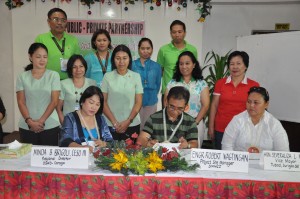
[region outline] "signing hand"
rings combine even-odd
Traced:
[[[106,147],[106,142],[99,139],[98,140],[94,140],[95,147]]]
[[[180,136],[179,141],[180,144],[178,148],[180,149],[184,149],[188,148],[188,144],[187,140],[183,137],[181,137]]]

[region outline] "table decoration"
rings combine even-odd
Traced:
[[[136,142],[137,135],[135,132],[131,137],[124,141],[116,141],[108,144],[107,148],[102,148],[94,153],[96,166],[102,169],[109,170],[115,173],[121,173],[126,176],[130,174],[143,175],[147,173],[156,173],[160,171],[192,171],[196,170],[199,166],[199,164],[189,164],[185,158],[181,157],[179,151],[174,148],[172,150],[162,147],[160,147],[156,150],[152,148],[145,148],[140,145],[140,143]]]

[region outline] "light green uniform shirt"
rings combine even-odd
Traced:
[[[47,69],[55,71],[59,73],[61,81],[62,80],[68,78],[68,76],[66,72],[61,71],[61,58],[64,59],[68,59],[74,54],[80,54],[80,48],[78,43],[78,39],[74,36],[66,33],[65,32],[63,37],[60,41],[55,38],[61,48],[62,48],[63,44],[63,40],[65,39],[65,43],[64,54],[63,56],[61,52],[53,40],[54,35],[50,32],[38,35],[34,42],[37,42],[42,43],[47,47],[48,51],[48,58]]]
[[[61,91],[59,76],[57,72],[49,70],[46,70],[44,74],[40,79],[36,79],[32,77],[31,69],[22,73],[18,76],[16,84],[16,92],[20,91],[24,91],[25,95],[27,109],[28,109],[30,117],[34,120],[41,119],[39,118],[43,115],[51,101],[51,95],[52,91]],[[60,125],[58,115],[55,109],[45,122],[44,130],[50,129],[56,127]],[[19,127],[23,129],[29,130],[28,126],[25,122],[22,116],[19,121]]]
[[[157,61],[161,66],[163,70],[162,85],[162,94],[166,93],[165,92],[166,87],[170,80],[173,79],[173,76],[175,72],[176,67],[176,63],[180,54],[185,51],[189,51],[193,53],[196,58],[198,58],[197,49],[193,46],[189,44],[185,41],[185,48],[180,50],[175,47],[172,42],[161,47],[158,52]]]
[[[96,86],[96,81],[88,78],[85,78],[85,80],[84,85],[80,88],[76,88],[74,85],[72,78],[67,78],[69,79],[62,80],[61,83],[61,91],[59,99],[64,101],[63,108],[63,114],[65,115],[76,110],[78,110],[79,106],[79,101],[82,94],[85,90],[88,87],[93,85]]]
[[[141,78],[139,74],[130,70],[123,76],[118,74],[116,69],[112,71],[105,74],[101,87],[102,93],[107,93],[108,97],[107,99],[109,107],[115,117],[119,122],[128,119],[129,116],[135,103],[135,94],[143,94],[143,89],[141,81]],[[131,126],[135,126],[140,124],[140,117],[138,113],[130,125]],[[109,126],[113,126],[110,121],[106,118],[107,122]]]

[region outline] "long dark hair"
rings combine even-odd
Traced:
[[[178,82],[179,82],[182,76],[181,71],[180,73],[179,63],[180,59],[182,56],[186,56],[190,57],[192,61],[195,66],[193,69],[192,73],[192,77],[196,80],[202,80],[203,78],[202,73],[202,69],[201,71],[200,65],[193,53],[189,51],[183,51],[178,57],[178,59],[176,63],[176,67],[175,72],[173,76],[173,80],[174,79]]]
[[[80,98],[79,102],[80,106],[81,109],[82,107],[82,102],[83,104],[86,100],[88,98],[92,97],[94,95],[98,95],[100,100],[100,107],[97,112],[96,115],[101,115],[103,112],[104,101],[104,97],[102,92],[100,88],[96,86],[89,86],[83,93]]]
[[[47,52],[48,55],[48,50],[46,46],[44,44],[40,43],[35,43],[31,44],[31,45],[28,50],[28,53],[31,57],[34,54],[37,49],[42,48]],[[25,71],[28,71],[33,69],[33,65],[31,59],[30,62],[32,63],[28,64],[25,68]]]

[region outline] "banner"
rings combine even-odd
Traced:
[[[120,44],[124,44],[130,48],[132,54],[133,60],[137,59],[139,57],[138,52],[138,43],[143,36],[144,38],[145,29],[145,25],[144,21],[137,21],[115,20],[83,20],[69,19],[67,26],[67,32],[77,37],[79,42],[80,47],[82,51],[83,56],[87,54],[93,50],[91,46],[91,39],[94,32],[99,29],[104,29],[108,31],[111,37],[112,41],[112,46],[114,47]]]

